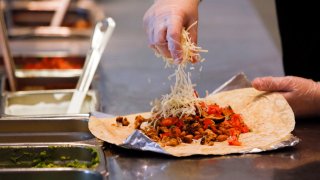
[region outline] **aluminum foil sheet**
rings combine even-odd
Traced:
[[[128,137],[124,143],[119,146],[125,148],[138,150],[145,151],[157,152],[158,153],[170,155],[170,153],[166,152],[159,144],[153,141],[139,130],[136,130],[133,134]],[[241,73],[234,76],[227,81],[211,93],[213,94],[224,91],[242,88],[251,87],[251,83],[250,82],[246,77],[244,73]],[[274,150],[286,147],[295,146],[298,142],[299,144],[300,139],[291,134],[288,135],[288,136],[282,139],[277,143],[272,145],[261,148],[255,148],[248,150],[239,152],[237,152],[241,154],[252,153],[256,153],[265,151],[270,150]],[[101,113],[97,114],[93,114],[93,116],[100,117],[110,117],[110,115],[105,115]]]

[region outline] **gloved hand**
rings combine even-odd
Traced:
[[[305,79],[300,77],[288,76],[283,77],[263,77],[254,79],[252,83],[253,87],[258,90],[265,91],[278,92],[282,94],[286,99],[292,108],[294,113],[297,117],[320,116],[320,83],[315,82],[309,79]]]
[[[143,19],[144,27],[148,36],[149,46],[156,51],[155,52],[168,58],[173,58],[176,64],[182,61],[181,56],[182,53],[180,41],[181,41],[181,33],[183,28],[187,28],[191,25],[198,20],[198,6],[199,0],[155,0],[154,4],[151,6],[145,14]],[[197,40],[197,24],[189,30],[191,40],[196,44]]]

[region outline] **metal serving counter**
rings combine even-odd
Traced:
[[[109,179],[177,179],[175,180],[184,179],[217,179],[221,180],[228,179],[307,179],[319,179],[320,175],[320,145],[318,141],[320,125],[317,119],[299,119],[293,134],[302,139],[299,144],[293,147],[267,152],[255,154],[234,155],[222,156],[196,156],[184,158],[173,158],[173,157],[144,152],[130,150],[119,148],[105,143],[105,153],[108,171],[109,171]]]

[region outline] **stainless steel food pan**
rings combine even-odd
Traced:
[[[91,34],[93,25],[98,21],[102,19],[104,15],[102,11],[96,5],[94,1],[90,0],[86,0],[72,1],[67,11],[62,23],[62,26],[58,27],[51,27],[49,26],[56,9],[60,7],[60,1],[53,0],[49,0],[39,1],[33,0],[27,1],[7,0],[3,7],[5,8],[5,16],[8,26],[9,31],[9,36],[13,38],[44,37],[83,37],[88,38]]]
[[[73,70],[66,71],[62,71],[63,73],[60,74],[61,71],[58,71],[59,72],[53,70],[49,72],[47,71],[36,72],[36,74],[48,75],[48,74],[52,75],[53,74],[67,75],[65,74],[71,75],[69,74],[73,75],[70,77],[64,76],[66,77],[32,77],[16,78],[17,80],[18,90],[23,91],[44,90],[68,89],[75,89],[79,78],[79,76],[72,76],[80,73],[79,72],[78,70],[73,71]],[[29,75],[35,73],[33,72],[28,72]],[[26,75],[25,72],[24,75]]]
[[[64,169],[43,169],[39,170],[34,169],[30,170],[15,169],[0,169],[0,179],[3,180],[56,180],[105,180],[106,178],[105,176],[98,172],[89,170],[84,170],[74,169],[70,170]]]
[[[66,168],[70,167],[73,168],[103,170],[105,165],[104,160],[104,156],[102,151],[100,147],[88,145],[73,143],[69,144],[61,143],[51,143],[47,144],[26,144],[22,145],[10,144],[0,145],[0,168]]]
[[[80,141],[88,143],[97,144],[95,137],[91,134],[88,128],[88,118],[57,118],[53,119],[45,118],[38,118],[33,119],[19,118],[15,117],[17,118],[3,119],[0,120],[0,143],[33,143],[64,142],[75,142]]]
[[[75,90],[51,90],[29,91],[7,92],[4,94],[3,101],[4,111],[3,117],[7,116],[32,117],[52,117],[56,116],[69,117],[80,116],[84,115],[86,118],[89,113],[95,111],[99,111],[99,103],[97,99],[97,95],[95,91],[91,90],[88,92],[81,109],[80,114],[67,114],[66,112],[74,91]]]
[[[6,78],[5,80],[5,75],[0,73],[0,114],[1,114],[5,113],[2,111],[4,111],[3,98],[2,94],[5,92],[5,84]]]
[[[22,179],[35,179],[33,178],[42,179],[85,179],[89,178],[98,179],[104,179],[106,175],[106,165],[104,155],[101,147],[94,146],[76,143],[67,144],[65,143],[51,143],[47,144],[40,144],[36,145],[32,144],[16,145],[17,144],[7,145],[0,144],[0,179],[16,177]]]
[[[82,68],[84,64],[86,59],[85,55],[59,54],[59,52],[53,53],[45,53],[37,52],[37,53],[21,55],[14,55],[13,59],[15,66],[15,75],[17,80],[18,90],[34,90],[57,89],[74,89],[77,83],[82,72]],[[2,60],[0,56],[0,66],[3,66]]]
[[[46,54],[37,53],[32,55],[24,55],[14,56],[13,59],[16,67],[15,74],[17,78],[28,78],[46,77],[50,78],[59,77],[79,77],[82,71],[83,66],[86,58],[85,56],[76,55],[72,55]]]

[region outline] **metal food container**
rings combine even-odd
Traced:
[[[103,180],[107,179],[107,177],[98,172],[94,171],[87,170],[71,169],[30,169],[26,170],[16,169],[0,169],[0,179],[3,180],[21,179],[26,180],[55,180],[59,179],[76,180]]]
[[[102,19],[104,15],[102,11],[97,7],[94,1],[90,0],[76,0],[71,1],[70,5],[62,22],[61,26],[53,27],[50,26],[50,23],[56,10],[60,5],[60,1],[52,0],[36,1],[38,0],[7,0],[4,4],[5,16],[7,23],[8,29],[8,33],[11,38],[42,37],[83,37],[88,38],[91,34],[93,25],[98,21]]]
[[[48,142],[52,143],[65,142],[81,142],[89,144],[100,144],[96,139],[91,133],[88,128],[88,118],[75,117],[73,118],[60,118],[56,117],[55,119],[43,118],[38,118],[32,119],[15,117],[7,119],[4,118],[0,119],[0,144],[3,143],[44,143]]]
[[[68,114],[66,113],[74,91],[74,89],[67,89],[65,90],[48,90],[32,91],[28,91],[8,92],[4,93],[3,104],[4,111],[3,117],[16,117],[14,116],[23,117],[35,118],[48,117],[88,117],[90,112],[99,111],[100,106],[97,98],[97,93],[93,90],[89,90],[82,105],[81,109],[80,114]]]
[[[13,58],[15,65],[15,74],[19,91],[20,90],[34,90],[57,89],[75,89],[76,85],[83,70],[82,69],[85,62],[86,57],[82,55],[70,55],[54,53],[49,54],[36,53],[32,55],[15,55]],[[2,64],[1,60],[0,64]]]
[[[3,112],[4,108],[3,100],[3,96],[2,96],[5,91],[5,80],[6,82],[5,75],[2,73],[0,73],[0,114],[1,114],[5,113]]]
[[[65,179],[106,179],[106,165],[104,155],[101,147],[91,145],[76,143],[50,143],[46,144],[25,144],[21,145],[13,144],[0,144],[0,179],[7,179],[15,177],[19,178],[23,175],[23,179],[56,179],[60,178]]]

